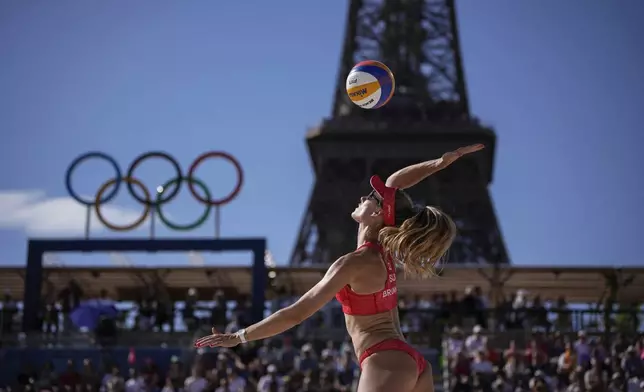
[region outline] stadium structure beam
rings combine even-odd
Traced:
[[[209,251],[213,252],[234,251],[253,251],[252,278],[252,309],[254,321],[258,321],[263,318],[265,303],[265,293],[267,282],[267,271],[264,261],[266,249],[266,238],[215,239],[205,238],[203,239],[29,239],[25,283],[23,319],[23,332],[37,330],[38,311],[41,305],[42,286],[44,277],[43,264],[43,255],[47,252],[161,252],[184,251]]]

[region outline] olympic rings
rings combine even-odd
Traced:
[[[195,160],[190,167],[188,173],[188,178],[193,178],[194,173],[199,165],[209,158],[222,158],[230,162],[235,168],[237,175],[237,183],[234,189],[224,198],[212,200],[213,199],[207,200],[203,199],[196,191],[192,182],[188,183],[189,190],[196,199],[203,203],[206,203],[212,206],[218,206],[226,204],[233,200],[239,193],[243,184],[244,177],[242,168],[238,161],[232,156],[224,152],[212,151],[203,154],[195,159]]]
[[[143,223],[147,217],[150,209],[150,206],[146,204],[143,214],[137,220],[130,224],[121,226],[107,222],[101,211],[101,205],[100,201],[103,194],[108,187],[116,183],[115,189],[121,180],[129,184],[134,184],[140,187],[143,191],[148,201],[150,198],[150,194],[146,187],[138,179],[127,177],[122,178],[118,177],[109,180],[101,186],[97,193],[94,207],[97,217],[101,223],[110,229],[116,231],[127,231],[135,229]]]
[[[69,166],[66,173],[66,188],[70,196],[79,203],[89,207],[93,206],[98,203],[102,204],[111,201],[117,194],[121,184],[120,179],[116,182],[115,186],[110,193],[108,193],[104,199],[97,199],[89,202],[83,199],[73,190],[71,178],[73,172],[79,164],[90,158],[99,158],[106,161],[112,165],[116,173],[116,178],[121,178],[122,176],[121,171],[116,161],[110,156],[101,152],[89,152],[79,156]]]
[[[162,151],[153,151],[142,154],[135,158],[128,168],[125,177],[118,164],[112,157],[102,152],[93,151],[81,155],[72,161],[66,172],[65,184],[69,195],[75,200],[86,207],[93,207],[100,222],[110,229],[116,231],[127,231],[132,230],[144,223],[152,207],[157,212],[161,221],[170,229],[185,231],[193,229],[204,223],[207,219],[213,206],[218,207],[228,203],[237,197],[243,185],[243,171],[238,161],[228,153],[217,151],[213,151],[202,154],[191,164],[187,176],[183,175],[182,168],[174,157]],[[99,189],[93,201],[84,199],[72,188],[72,173],[81,163],[91,158],[98,158],[106,161],[112,165],[115,171],[115,176],[104,183]],[[222,158],[228,161],[234,166],[237,176],[237,183],[231,192],[223,198],[213,199],[210,189],[200,180],[193,176],[200,163],[209,158]],[[177,196],[184,181],[188,183],[189,190],[195,199],[206,206],[204,213],[193,223],[186,225],[177,224],[169,221],[161,210],[161,206],[171,201]],[[102,205],[114,199],[119,192],[122,182],[126,182],[126,187],[134,199],[145,207],[143,214],[133,223],[126,225],[116,225],[107,221],[101,210]],[[151,192],[134,174],[137,167],[148,158],[160,158],[169,162],[175,169],[176,175],[159,189],[155,199],[151,199]],[[143,197],[136,192],[135,185],[143,190]],[[195,184],[201,189],[205,196],[200,195],[195,188]],[[167,187],[175,185],[175,189],[167,190]],[[110,186],[114,186],[112,190],[107,190]]]
[[[132,178],[135,170],[143,161],[149,158],[156,157],[161,158],[171,163],[175,170],[176,178],[180,179],[176,182],[176,186],[164,200],[158,197],[156,199],[155,205],[159,205],[159,203],[166,203],[172,200],[178,195],[183,178],[182,175],[183,172],[178,162],[170,155],[164,152],[158,151],[153,151],[151,152],[145,153],[136,158],[130,165],[127,172],[126,177]],[[140,203],[147,205],[151,202],[149,198],[146,200],[141,199],[138,194],[134,191],[132,183],[127,183],[128,190],[134,199],[135,199]],[[168,182],[172,184],[172,181]]]
[[[182,225],[171,222],[166,218],[161,209],[163,192],[169,186],[177,184],[176,189],[179,189],[179,184],[184,180],[190,184],[194,182],[202,189],[208,199],[211,199],[211,195],[208,189],[203,182],[196,178],[190,177],[183,178],[181,177],[177,177],[162,185],[162,191],[157,193],[156,210],[159,219],[167,226],[171,229],[178,231],[190,231],[200,226],[208,219],[212,206],[209,204],[205,204],[205,209],[201,216],[191,224]]]

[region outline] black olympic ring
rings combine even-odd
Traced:
[[[187,176],[183,176],[181,167],[174,157],[164,152],[158,151],[152,151],[140,155],[129,166],[126,176],[122,176],[122,172],[116,161],[110,156],[101,152],[89,152],[78,157],[71,163],[67,170],[65,183],[69,196],[86,207],[94,207],[98,219],[108,228],[115,231],[127,231],[132,230],[143,224],[151,208],[155,208],[161,220],[165,225],[174,230],[191,230],[202,224],[208,217],[211,207],[219,207],[228,203],[237,197],[243,185],[244,178],[241,166],[237,160],[230,154],[218,151],[211,151],[198,156],[190,166]],[[97,158],[108,161],[114,168],[116,176],[102,184],[92,201],[85,200],[73,190],[71,178],[73,171],[81,163],[90,158]],[[223,158],[233,165],[237,174],[237,183],[231,192],[223,198],[217,199],[212,199],[210,190],[198,179],[193,176],[199,165],[208,158]],[[184,181],[188,182],[189,190],[195,199],[206,206],[204,213],[193,223],[183,225],[170,222],[161,210],[161,206],[171,201],[177,196],[180,186]],[[118,194],[122,181],[126,183],[128,190],[132,197],[145,207],[143,214],[132,223],[125,225],[116,225],[107,221],[101,210],[101,205],[111,200]],[[155,157],[161,158],[171,163],[178,175],[166,182],[161,191],[157,192],[156,200],[152,200],[150,192],[146,186],[133,175],[135,170],[144,160]],[[176,184],[174,189],[164,197],[165,186]],[[140,197],[134,190],[134,185],[142,189],[144,197]],[[205,194],[205,199],[196,191],[195,184],[199,186]],[[107,190],[110,186],[114,186],[108,193]]]
[[[152,151],[140,155],[131,163],[127,171],[126,178],[134,178],[134,171],[142,162],[149,158],[156,157],[161,158],[169,162],[173,167],[176,173],[175,179],[176,178],[180,179],[176,182],[176,185],[166,198],[159,198],[155,201],[153,201],[147,196],[147,200],[140,198],[135,191],[133,186],[134,182],[125,182],[128,190],[134,199],[143,204],[148,206],[160,203],[164,204],[174,199],[178,195],[182,181],[182,169],[179,163],[170,155],[164,152],[158,151]]]

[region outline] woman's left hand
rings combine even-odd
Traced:
[[[235,334],[229,334],[227,333],[221,334],[216,331],[215,328],[212,328],[212,334],[198,339],[195,341],[194,345],[196,348],[211,347],[227,347],[227,348],[236,346],[241,343],[240,338]]]

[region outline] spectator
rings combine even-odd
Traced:
[[[446,342],[447,348],[447,352],[448,358],[452,359],[457,357],[459,353],[465,349],[465,344],[463,340],[463,334],[461,329],[457,327],[453,327],[450,332],[450,335]]]
[[[454,385],[451,391],[452,392],[472,392],[473,390],[472,386],[470,382],[470,378],[467,376],[462,376],[462,375],[456,377]]]
[[[211,310],[210,325],[214,326],[218,330],[223,330],[228,323],[226,314],[227,310],[226,302],[223,291],[219,290],[215,294],[213,299],[215,304]]]
[[[520,355],[516,347],[516,342],[515,340],[511,340],[509,344],[509,349],[505,350],[503,355],[505,360],[509,360],[510,358],[514,358],[519,356]]]
[[[458,378],[461,377],[469,377],[471,373],[471,363],[470,359],[464,351],[460,351],[453,362],[452,371],[453,375]]]
[[[172,306],[165,301],[161,301],[153,300],[151,303],[151,307],[154,313],[154,326],[157,331],[163,331],[167,325],[171,332],[174,328],[174,321],[172,318],[173,311]]]
[[[608,385],[608,376],[606,372],[603,368],[603,364],[596,359],[594,357],[591,361],[591,369],[585,372],[584,379],[584,383],[585,387],[588,392],[602,392],[606,390]]]
[[[61,312],[63,315],[63,330],[68,332],[72,330],[72,323],[69,315],[73,309],[74,309],[79,305],[84,293],[79,284],[73,279],[71,279],[65,288],[60,291],[58,298],[61,304]]]
[[[572,374],[570,380],[570,384],[566,390],[568,392],[581,392],[585,391],[584,377],[584,373],[583,368],[578,366]]]
[[[529,348],[525,351],[524,356],[526,364],[534,371],[543,369],[544,366],[549,359],[544,351],[539,345],[536,339],[531,340]]]
[[[219,381],[219,387],[215,389],[215,392],[240,392],[240,391],[232,389],[230,386],[227,378],[221,378]]]
[[[473,326],[472,334],[466,339],[465,343],[465,347],[469,355],[474,356],[476,353],[486,349],[487,345],[487,338],[481,334],[483,328],[479,325]]]
[[[461,301],[459,301],[457,291],[450,291],[449,301],[444,301],[443,306],[443,313],[449,318],[449,322],[453,325],[461,325],[461,314],[462,312]]]
[[[514,390],[512,383],[509,382],[505,376],[503,372],[499,372],[498,374],[497,372],[496,378],[493,383],[492,386],[492,390],[496,392],[513,392]]]
[[[177,391],[183,388],[183,381],[185,377],[183,365],[177,356],[172,356],[170,360],[170,368],[169,366],[167,377],[171,382],[173,390]]]
[[[519,353],[512,350],[510,355],[506,356],[506,361],[503,370],[505,375],[508,380],[516,380],[518,376],[524,373],[525,369],[523,360]]]
[[[515,295],[511,305],[511,324],[513,328],[521,329],[525,327],[526,314],[528,307],[527,292],[524,290],[518,290]]]
[[[282,339],[282,346],[277,352],[277,358],[279,362],[281,372],[286,372],[289,370],[294,368],[296,359],[297,353],[294,347],[293,347],[291,338],[287,336]]]
[[[587,341],[586,333],[583,329],[578,332],[578,338],[574,346],[575,352],[577,357],[578,365],[583,367],[587,366],[590,362],[591,358],[591,348]]]
[[[101,384],[101,390],[104,391],[123,390],[125,387],[125,383],[124,379],[120,375],[118,367],[114,366],[111,369],[110,373],[106,374],[103,378]]]
[[[192,375],[185,380],[184,387],[186,392],[201,392],[205,389],[208,384],[207,380],[206,380],[203,367],[199,364],[195,364],[192,368],[191,374]]]
[[[621,367],[628,379],[636,377],[635,378],[644,376],[644,367],[643,360],[639,357],[638,357],[636,348],[633,346],[629,346],[622,361]]]
[[[197,319],[195,313],[197,309],[197,290],[191,287],[188,291],[185,301],[184,308],[182,312],[183,318],[186,328],[190,331],[194,331],[197,326]]]
[[[140,392],[143,388],[143,382],[142,378],[137,376],[136,370],[134,368],[130,368],[129,371],[129,375],[128,379],[125,384],[125,392]]]
[[[619,356],[625,352],[629,346],[629,345],[625,338],[624,334],[621,333],[617,334],[617,335],[611,348],[611,355],[614,356]]]
[[[622,375],[618,373],[614,373],[612,377],[610,382],[608,386],[608,392],[623,392],[625,383],[624,383]]]
[[[463,299],[460,302],[460,310],[462,314],[468,316],[466,317],[475,316],[476,319],[481,308],[481,306],[478,295],[474,291],[474,287],[465,287]]]
[[[564,353],[559,356],[557,363],[557,373],[559,377],[559,385],[562,386],[566,385],[573,371],[577,365],[577,361],[576,354],[571,343],[570,342],[566,342]]]
[[[67,367],[65,371],[61,374],[58,381],[59,387],[64,388],[68,388],[72,389],[81,382],[81,376],[75,369],[74,364],[72,360],[67,360]]]
[[[235,313],[226,327],[224,331],[226,333],[233,333],[241,328],[239,320],[239,316]]]
[[[608,357],[608,352],[604,345],[603,340],[600,336],[590,342],[591,350],[591,357],[596,359],[603,364],[607,361]]]
[[[334,341],[330,340],[328,341],[327,341],[325,349],[322,350],[322,356],[325,357],[334,357],[338,355],[338,351],[335,347]]]
[[[494,368],[492,363],[486,357],[485,353],[483,351],[479,351],[474,354],[474,358],[472,362],[471,368],[473,372],[486,375],[492,375],[494,372]]]
[[[338,380],[339,384],[345,388],[349,388],[355,380],[357,383],[358,377],[359,368],[353,356],[352,350],[346,350],[339,354],[339,357],[336,361],[336,368]]]
[[[144,298],[140,303],[138,309],[137,326],[140,330],[144,331],[148,331],[152,327],[153,323],[154,310],[150,301]]]
[[[568,307],[568,305],[564,297],[559,297],[556,302],[554,309],[557,315],[556,326],[559,331],[570,331],[572,325],[572,321],[571,312]]]
[[[277,361],[277,350],[273,347],[273,341],[270,339],[266,339],[261,341],[261,346],[257,352],[257,357],[265,363],[271,363]]]
[[[529,387],[531,391],[542,392],[546,392],[550,391],[551,386],[550,385],[548,377],[541,371],[536,371],[532,377],[529,382]]]
[[[545,331],[549,331],[550,327],[550,323],[548,320],[548,314],[547,310],[541,300],[541,296],[536,296],[533,300],[531,309],[532,317],[532,322],[534,326]]]
[[[59,310],[57,305],[55,302],[51,302],[45,305],[42,323],[43,324],[43,328],[46,334],[54,335],[60,332],[59,319]]]
[[[164,386],[161,391],[162,392],[177,392],[177,390],[174,386],[171,378],[170,377],[166,377],[166,380]]]
[[[258,388],[258,392],[270,392],[278,389],[282,387],[283,383],[281,379],[277,377],[277,367],[271,364],[267,368],[267,374],[260,378],[257,386]]]
[[[48,388],[56,384],[58,377],[55,372],[54,367],[52,362],[47,361],[44,366],[38,377],[38,381],[37,386],[41,389]]]
[[[6,291],[5,290],[4,295],[2,302],[2,307],[0,310],[0,322],[1,320],[0,333],[5,334],[11,333],[13,329],[14,319],[18,311],[17,305],[10,292]]]
[[[95,370],[92,363],[89,359],[85,359],[83,362],[82,382],[84,386],[90,387],[90,385],[92,390],[96,390],[100,387],[101,383],[101,379]]]
[[[477,286],[473,290],[476,301],[476,307],[477,305],[476,314],[476,321],[477,325],[481,325],[482,329],[487,329],[488,325],[488,311],[489,303],[488,299],[482,291],[481,287]]]
[[[244,378],[240,376],[236,368],[235,367],[231,367],[227,369],[227,375],[228,387],[231,392],[234,392],[238,391],[242,392],[245,390],[247,382]]]
[[[306,343],[301,350],[301,354],[297,358],[295,362],[295,369],[304,372],[311,371],[318,368],[318,361],[313,352],[311,344]]]
[[[489,340],[486,341],[486,346],[484,350],[486,357],[494,366],[500,366],[502,363],[502,354],[500,351],[493,348]]]
[[[149,357],[141,368],[141,377],[143,388],[153,388],[155,389],[159,382],[159,378],[160,376],[158,367],[156,363],[151,359]]]
[[[559,331],[555,331],[551,336],[552,337],[546,340],[551,343],[547,345],[546,350],[547,355],[552,358],[558,358],[561,354],[565,352],[566,342],[568,342],[568,339],[565,339]]]
[[[336,369],[336,365],[335,358],[327,353],[323,352],[320,357],[320,370],[331,372],[334,372]]]

